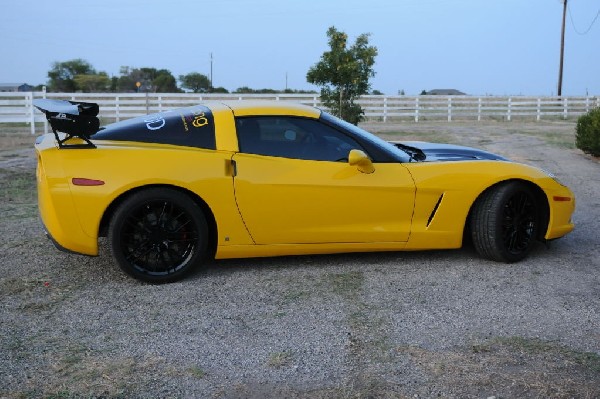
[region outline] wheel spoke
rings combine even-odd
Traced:
[[[510,253],[516,254],[521,252],[527,250],[535,229],[535,210],[530,195],[524,192],[519,192],[510,198],[505,205],[502,226],[504,241],[506,248]]]
[[[133,267],[145,273],[160,275],[173,273],[185,266],[195,248],[195,244],[199,238],[199,234],[190,215],[183,209],[169,201],[158,200],[144,203],[130,214],[125,220],[121,236],[122,246],[126,260],[131,263]]]
[[[157,225],[160,225],[161,220],[165,213],[168,202],[167,204],[166,200],[163,204],[160,215],[158,216],[157,221]]]
[[[134,215],[132,215],[124,222],[134,230],[140,229],[147,233],[151,232],[150,228],[147,225],[147,220],[144,218],[138,218]]]
[[[149,244],[149,242],[148,241],[144,241],[136,248],[135,249],[128,252],[127,259],[130,260],[134,261],[136,263],[141,258],[142,258],[152,251],[152,247],[147,248],[144,252],[138,254],[138,251],[142,250],[143,247]]]
[[[529,202],[529,198],[524,192],[520,197],[519,214],[524,216],[529,214],[528,213]]]

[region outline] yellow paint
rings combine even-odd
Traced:
[[[374,173],[366,174],[359,171],[356,166],[341,162],[320,162],[242,154],[237,154],[233,157],[237,164],[238,174],[235,181],[236,199],[245,223],[257,244],[341,243],[378,242],[402,242],[407,240],[410,230],[410,222],[413,210],[414,184],[405,167],[400,164],[378,164]]]
[[[267,115],[287,115],[318,118],[321,111],[309,107],[287,103],[243,102],[209,103],[215,122],[217,151],[161,144],[97,141],[98,148],[59,150],[51,134],[36,146],[39,208],[43,223],[53,238],[66,249],[97,256],[100,223],[110,205],[137,189],[153,185],[164,185],[187,191],[207,204],[216,220],[218,239],[217,258],[367,251],[411,250],[461,247],[467,215],[478,196],[489,187],[506,180],[517,179],[527,181],[540,187],[548,199],[550,210],[550,222],[545,237],[549,239],[560,237],[574,229],[570,218],[576,204],[572,193],[542,172],[526,165],[497,161],[472,161],[417,163],[371,163],[364,154],[355,153],[349,162],[328,162],[278,158],[238,153],[234,116]],[[85,178],[105,181],[101,186],[73,186],[71,178]],[[553,201],[553,196],[570,197],[573,201]]]

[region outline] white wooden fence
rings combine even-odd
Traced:
[[[483,97],[469,96],[400,96],[368,95],[360,98],[359,103],[364,108],[366,120],[377,120],[385,122],[402,121],[418,121],[493,120],[511,121],[516,120],[567,119],[581,115],[600,105],[600,97],[525,97],[521,96],[507,97],[487,96]],[[208,94],[122,93],[52,93],[40,92],[16,93],[0,92],[0,129],[5,123],[30,124],[32,135],[36,130],[36,123],[46,123],[43,114],[33,107],[32,100],[42,98],[95,102],[100,105],[100,117],[104,124],[133,117],[196,104],[202,101],[213,100],[262,100],[293,101],[322,108],[319,96],[307,94]]]

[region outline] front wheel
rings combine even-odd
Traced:
[[[474,205],[471,216],[470,225],[473,244],[480,255],[488,259],[509,263],[521,260],[527,256],[531,249],[537,236],[540,225],[540,209],[532,189],[523,182],[505,182],[483,193]]]
[[[127,198],[117,209],[111,220],[108,237],[113,257],[124,272],[137,279],[157,283],[173,282],[180,279],[192,270],[200,265],[206,255],[208,230],[206,219],[200,207],[185,194],[171,189],[161,188],[151,188],[136,193]]]

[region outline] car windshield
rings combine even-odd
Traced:
[[[321,118],[331,124],[339,126],[345,130],[350,132],[354,135],[363,140],[368,142],[382,151],[387,153],[400,162],[409,162],[410,158],[406,153],[392,144],[380,138],[375,135],[364,130],[359,127],[325,112],[321,112]]]

